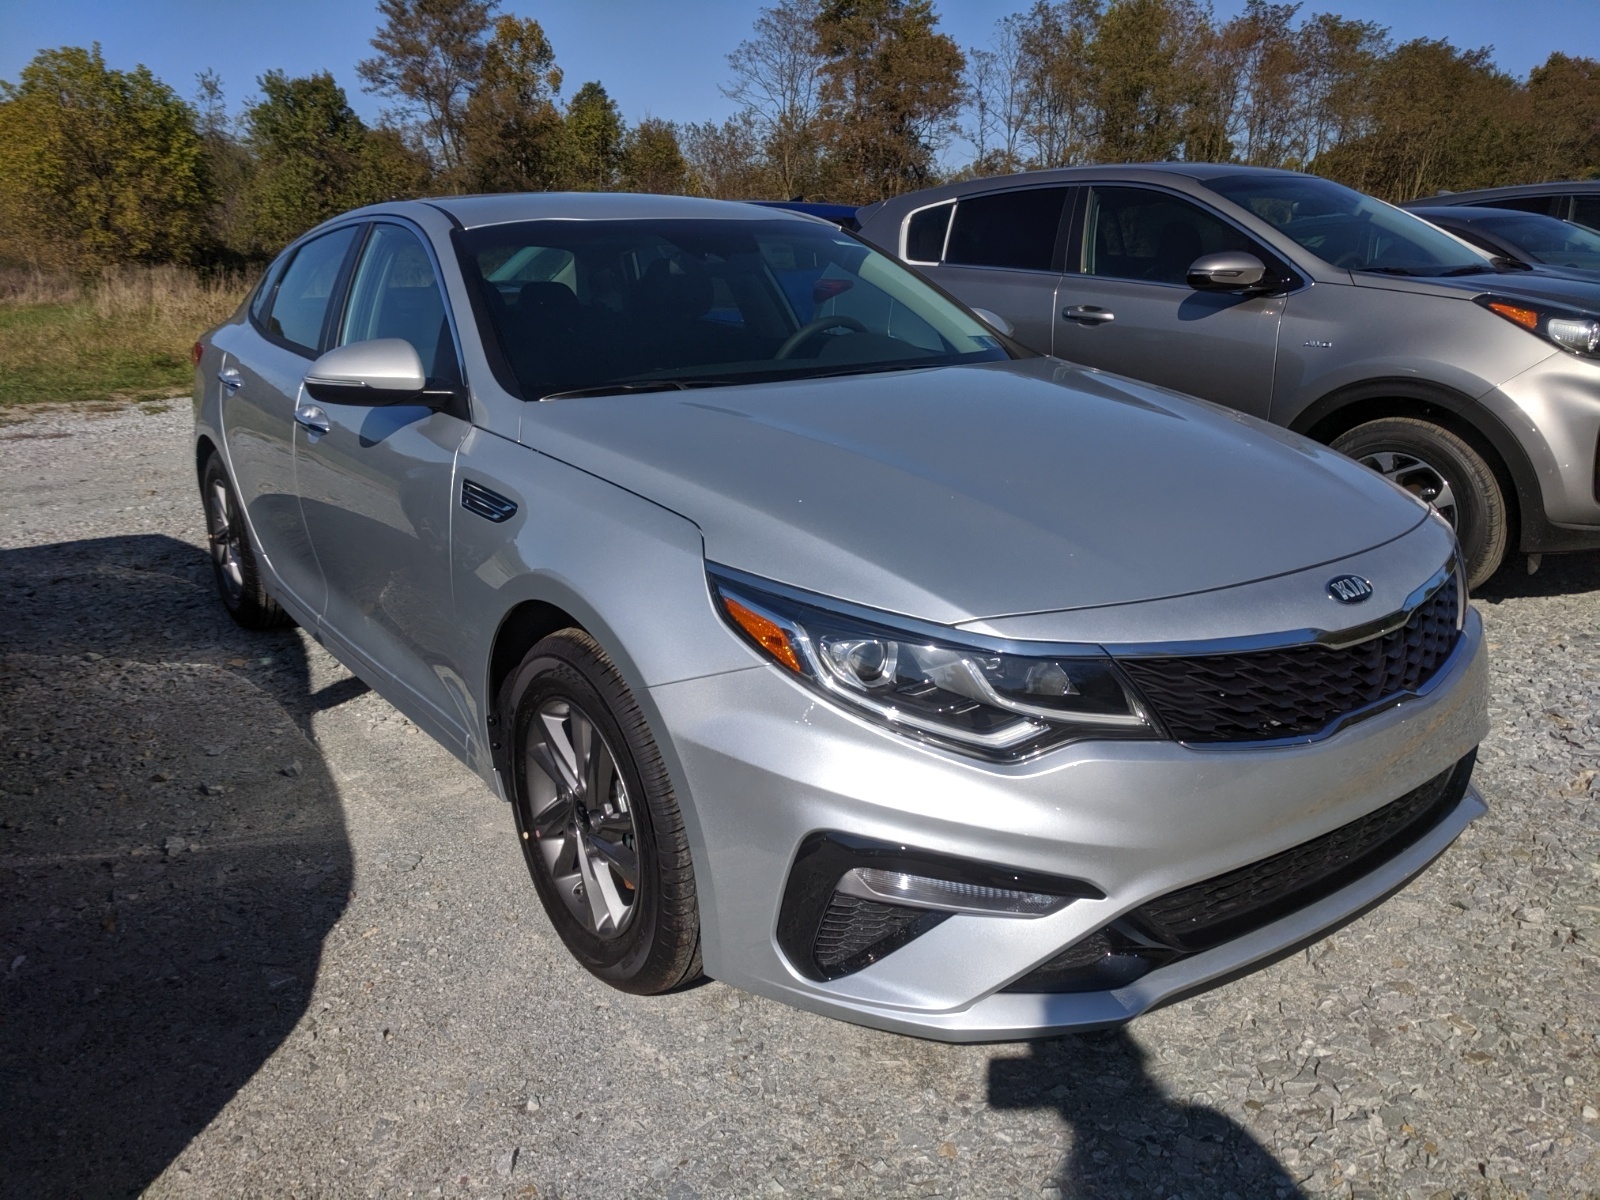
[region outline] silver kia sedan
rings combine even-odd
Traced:
[[[1026,352],[895,261],[823,221],[755,206],[641,195],[518,195],[382,204],[329,221],[287,248],[237,314],[197,344],[196,461],[222,603],[249,629],[296,621],[507,800],[534,884],[556,931],[582,967],[627,992],[663,993],[706,973],[728,984],[878,1028],[958,1041],[1015,1038],[1114,1024],[1305,945],[1404,886],[1485,809],[1468,778],[1487,725],[1483,639],[1451,528],[1422,501],[1329,449],[1231,410]]]

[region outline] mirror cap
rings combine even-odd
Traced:
[[[1225,251],[1202,256],[1193,262],[1187,271],[1187,283],[1192,289],[1207,291],[1237,291],[1259,286],[1266,276],[1266,265],[1255,255],[1240,251]]]
[[[1006,337],[1013,337],[1015,333],[1012,323],[990,309],[978,307],[971,308],[972,313],[985,323]]]
[[[306,392],[321,402],[376,406],[424,402],[421,397],[427,382],[417,350],[403,338],[384,338],[350,344],[329,350],[313,363],[305,378]]]

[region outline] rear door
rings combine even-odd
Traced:
[[[225,355],[220,372],[222,422],[232,480],[262,554],[291,605],[313,615],[321,609],[325,594],[320,570],[307,538],[294,483],[293,440],[295,403],[305,371],[324,343],[330,305],[360,227],[352,224],[319,236],[295,248],[259,293],[250,313],[250,334],[241,341],[241,353]]]
[[[1041,353],[1050,353],[1054,308],[1074,188],[1059,186],[1038,186],[965,197],[913,213],[906,223],[903,256],[968,306],[990,310],[1010,323],[1017,341]]]
[[[1272,272],[1289,273],[1275,256],[1226,219],[1186,197],[1155,188],[1117,185],[1091,186],[1057,297],[1053,349],[1058,356],[1191,394],[1266,418],[1270,406],[1278,332],[1284,305],[1283,295],[1249,296],[1194,291],[1185,283],[1189,266],[1200,256],[1221,251],[1246,251],[1260,257]]]
[[[455,332],[434,258],[422,237],[408,226],[384,221],[373,224],[351,275],[348,299],[332,340],[335,346],[389,337],[407,340],[416,350],[443,407],[322,404],[303,396],[294,444],[301,511],[327,586],[322,628],[345,649],[400,684],[422,706],[395,701],[445,739],[465,744],[468,693],[456,655],[449,561],[450,524],[456,508],[453,477],[456,452],[471,426],[465,418],[463,377]]]

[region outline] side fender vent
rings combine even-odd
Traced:
[[[501,523],[511,518],[516,512],[518,507],[516,503],[471,480],[463,480],[461,502],[465,509],[492,522]]]

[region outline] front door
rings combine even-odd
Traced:
[[[449,553],[455,455],[471,425],[459,416],[424,405],[382,406],[323,404],[302,395],[302,422],[296,430],[296,463],[301,509],[328,588],[322,628],[339,646],[399,684],[416,703],[396,702],[443,740],[464,743],[466,732],[465,690],[456,658]],[[375,223],[355,268],[335,344],[401,337],[416,348],[433,389],[461,388],[459,358],[433,259],[416,233],[399,224]]]
[[[1272,271],[1278,266],[1268,251],[1224,219],[1184,197],[1152,188],[1096,185],[1089,192],[1080,247],[1071,255],[1057,295],[1053,352],[1060,357],[1180,391],[1266,418],[1269,412],[1278,334],[1284,303],[1282,295],[1245,296],[1192,290],[1185,282],[1189,266],[1202,255],[1237,249],[1260,256]]]
[[[296,498],[293,455],[294,411],[302,377],[323,343],[324,326],[332,296],[359,226],[351,225],[304,243],[259,297],[241,339],[245,354],[225,353],[219,374],[221,413],[233,484],[261,553],[293,609],[313,615],[323,606],[323,578],[310,546]]]

